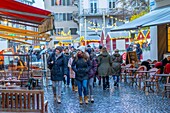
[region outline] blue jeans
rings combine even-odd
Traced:
[[[82,89],[83,91],[84,96],[87,96],[88,94],[88,80],[84,80],[82,81],[76,80],[77,83],[79,96],[82,96]]]
[[[118,84],[119,80],[119,76],[115,75],[113,75],[113,80],[117,82]]]

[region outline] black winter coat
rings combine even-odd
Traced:
[[[80,81],[87,80],[89,79],[88,72],[89,72],[91,68],[91,64],[89,60],[86,61],[82,58],[78,58],[78,60],[74,59],[76,60],[73,60],[72,67],[73,70],[76,74],[75,79]]]
[[[61,54],[57,59],[55,55],[56,54],[52,54],[49,58],[47,62],[48,64],[49,66],[50,64],[51,70],[51,80],[54,81],[62,81],[64,77],[65,74],[66,76],[68,71],[67,64],[67,60],[64,54]],[[50,63],[53,61],[53,64]]]

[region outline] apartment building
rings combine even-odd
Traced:
[[[61,39],[65,40],[65,42],[69,41],[78,37],[77,30],[78,32],[78,23],[76,23],[73,19],[73,15],[72,17],[73,12],[78,11],[78,7],[75,4],[75,0],[44,0],[45,8],[45,9],[50,11],[53,12],[55,20],[54,23],[55,23],[55,27],[56,31],[54,35],[52,36],[53,40],[50,45],[54,46],[54,44],[59,43],[57,42]]]
[[[106,34],[111,28],[121,25],[125,22],[126,18],[129,13],[125,8],[121,8],[121,3],[119,3],[119,7],[118,8],[117,0],[75,0],[77,1],[77,5],[79,9],[78,11],[73,13],[73,17],[76,22],[76,19],[79,24],[79,33],[80,37],[83,36],[85,36],[85,38],[89,38],[91,36],[95,37],[93,36],[101,37],[102,31]]]

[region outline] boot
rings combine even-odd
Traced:
[[[83,103],[82,96],[79,96],[79,102],[82,106]]]
[[[72,91],[75,91],[75,87],[76,86],[72,85]]]
[[[61,104],[61,97],[59,95],[57,98],[57,103],[60,104]]]
[[[56,93],[55,95],[54,93],[54,99],[56,102],[57,97]]]
[[[109,82],[106,82],[106,88],[108,88],[109,90],[110,86]]]
[[[75,91],[78,92],[78,86],[75,86]]]
[[[106,90],[106,84],[103,83],[103,90]]]
[[[87,105],[88,103],[88,96],[84,96],[84,100]]]
[[[101,80],[99,80],[99,87],[101,84]]]
[[[94,103],[94,99],[92,94],[90,98],[91,98],[91,103]]]

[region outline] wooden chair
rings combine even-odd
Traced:
[[[134,76],[134,79],[136,79],[135,83],[137,83],[135,84],[139,83],[138,87],[139,85],[139,89],[141,89],[141,84],[143,80],[144,78],[145,80],[146,74],[145,72],[139,72],[142,71],[147,71],[147,70],[146,66],[139,66],[139,69],[138,67],[137,71]]]
[[[47,107],[48,103],[47,101],[44,101],[44,91],[42,90],[20,90],[12,89],[8,90],[4,89],[0,89],[1,94],[2,98],[0,103],[2,107],[0,108],[0,112],[6,113],[9,112],[23,112],[40,113],[45,113],[47,111]]]
[[[132,64],[128,64],[125,66],[125,70],[124,73],[126,73],[122,75],[124,75],[124,82],[127,82],[127,77],[131,76],[132,75],[132,71],[127,69],[129,68],[133,68],[133,65]]]
[[[125,75],[125,68],[121,68],[120,81],[122,81],[123,77],[121,76]],[[123,63],[122,62],[121,67],[125,67],[125,65],[127,64]]]
[[[164,90],[162,94],[162,95],[164,99],[164,97],[167,93],[167,97],[169,92],[169,99],[170,97],[170,77],[168,77],[167,80],[166,84],[164,84]]]
[[[152,75],[159,74],[160,74],[160,69],[154,68],[153,68],[148,71],[150,71],[149,76],[150,76],[149,79],[145,80],[144,88],[144,92],[147,86],[148,87],[148,91],[149,93],[149,89],[153,91],[153,92],[155,91],[151,88],[154,88],[155,85],[156,87],[157,92],[159,89],[159,85],[158,81],[159,83],[159,78],[161,77],[157,76],[156,77]]]

